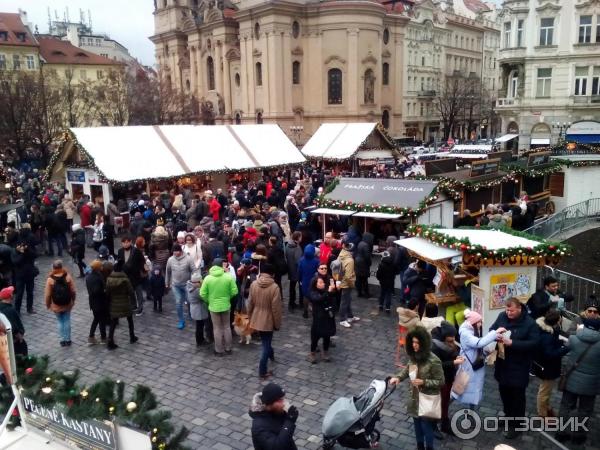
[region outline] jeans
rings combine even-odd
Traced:
[[[272,346],[273,331],[260,331],[261,345],[262,350],[260,359],[259,364],[259,376],[263,376],[267,374],[267,363],[269,358],[274,359],[274,352]]]
[[[351,306],[352,294],[352,288],[343,288],[342,291],[341,297],[340,316],[340,320],[343,321],[354,317]]]
[[[34,279],[33,276],[26,278],[18,276],[16,278],[16,286],[15,293],[14,304],[16,311],[20,314],[23,296],[26,290],[27,296],[26,301],[27,307],[27,311],[32,310],[33,306]]]
[[[391,301],[393,292],[393,288],[387,288],[381,287],[380,290],[379,302],[379,306],[388,310],[391,308]]]
[[[525,417],[526,401],[526,387],[518,387],[499,385],[499,392],[503,405],[503,409],[506,417]],[[513,429],[521,424],[513,423],[509,425],[509,429]]]
[[[71,341],[71,330],[70,315],[70,311],[65,311],[63,312],[55,313],[57,319],[58,325],[58,331],[59,337],[61,342],[66,342]]]
[[[184,303],[187,297],[187,293],[184,285],[180,286],[174,285],[172,287],[173,291],[173,295],[175,299],[177,315],[180,322],[185,322],[184,311]]]
[[[55,234],[48,234],[48,252],[50,257],[54,255],[53,243],[56,242],[57,251],[58,257],[62,257],[63,250],[67,249],[67,242],[66,237],[64,233],[59,233]]]
[[[298,289],[299,295],[299,304],[302,305],[303,297],[303,295],[301,289],[299,289],[299,284],[297,280],[289,280],[289,306],[293,307],[298,306],[296,303],[296,292]]]
[[[433,431],[433,422],[428,419],[420,417],[413,417],[415,433],[417,444],[424,444],[428,448],[433,449],[434,438]]]
[[[93,320],[90,328],[89,337],[95,337],[96,328],[99,326],[101,339],[104,340],[106,339],[106,328],[109,323],[109,315],[107,311],[101,311],[92,311],[93,315]]]
[[[143,311],[144,305],[144,288],[143,283],[139,283],[139,284],[135,286],[135,291],[137,303],[137,313],[141,313]]]
[[[232,348],[232,334],[229,320],[230,314],[230,310],[218,313],[210,312],[211,320],[212,318],[215,352],[222,353],[225,351],[229,352]]]
[[[560,405],[559,416],[565,421],[572,417],[578,417],[582,420],[586,417],[592,418],[594,409],[595,395],[579,395],[565,390],[563,393]],[[571,433],[573,438],[584,441],[586,437],[585,430],[581,426]],[[569,435],[569,430],[558,432],[558,435]]]

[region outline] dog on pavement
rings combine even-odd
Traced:
[[[249,326],[249,319],[248,315],[236,312],[234,316],[234,320],[232,324],[235,332],[240,338],[239,343],[241,344],[245,342],[246,345],[250,344],[251,340],[252,330]]]

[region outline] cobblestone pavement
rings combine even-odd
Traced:
[[[127,326],[118,327],[115,338],[120,349],[109,353],[102,345],[88,346],[87,339],[91,317],[83,279],[76,279],[79,296],[72,314],[72,347],[59,347],[55,318],[43,307],[43,282],[51,261],[48,257],[42,257],[37,261],[43,275],[37,278],[34,303],[37,315],[24,315],[27,342],[32,353],[50,355],[53,367],[64,370],[80,368],[84,381],[94,381],[104,375],[120,379],[130,386],[139,383],[147,384],[155,391],[163,407],[171,411],[176,421],[185,424],[191,431],[188,443],[193,449],[251,449],[250,420],[247,411],[252,394],[261,390],[262,384],[256,376],[260,346],[257,341],[245,346],[235,343],[232,357],[217,358],[212,355],[212,347],[196,348],[191,323],[183,330],[177,330],[174,304],[170,295],[165,299],[164,314],[156,314],[146,308],[143,316],[134,318],[139,343],[128,344]],[[338,328],[335,348],[331,349],[333,362],[313,365],[307,362],[310,320],[304,320],[299,312],[291,315],[286,310],[281,332],[276,332],[273,343],[277,361],[274,365],[274,380],[285,387],[288,399],[300,409],[295,437],[299,448],[318,449],[321,438],[321,426],[324,413],[334,400],[340,397],[359,393],[375,378],[382,379],[395,371],[394,359],[397,324],[396,316],[378,316],[375,299],[353,301],[355,312],[362,320],[350,329]],[[416,448],[411,420],[405,413],[406,386],[401,385],[384,406],[378,429],[382,432],[381,449],[397,449]],[[490,449],[503,441],[501,433],[486,432],[469,441],[450,438],[436,442],[436,446],[447,449]],[[479,412],[485,416],[497,415],[501,409],[496,383],[488,367],[483,404]],[[533,432],[507,443],[518,449],[556,448],[538,433]],[[527,412],[534,413],[537,382],[533,377],[528,391]],[[587,449],[596,448],[600,435],[597,427],[588,441]],[[556,393],[552,403],[558,408],[559,398]],[[69,262],[67,266],[72,273],[77,268]],[[458,405],[451,405],[451,413],[458,409]]]

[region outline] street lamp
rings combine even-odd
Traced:
[[[296,146],[300,145],[299,144],[299,139],[305,128],[301,125],[294,125],[289,127],[291,132],[294,136]]]
[[[558,132],[559,140],[558,138],[559,143],[564,141],[564,140],[563,136],[567,134],[566,133],[567,129],[571,126],[571,122],[556,122],[552,125],[552,129],[557,130]]]

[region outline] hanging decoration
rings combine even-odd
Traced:
[[[148,386],[136,385],[130,399],[125,398],[125,384],[121,381],[104,378],[90,386],[80,386],[79,381],[80,371],[61,372],[49,370],[49,357],[23,356],[17,354],[17,378],[21,395],[44,407],[57,407],[62,409],[67,417],[77,420],[107,420],[146,432],[150,436],[153,450],[189,450],[183,443],[189,433],[185,427],[176,429],[172,423],[170,411],[157,410],[158,402],[155,395]],[[10,384],[0,386],[0,410],[7,412],[14,399]],[[21,422],[17,413],[10,418],[9,426],[13,428]]]
[[[538,245],[531,247],[511,247],[496,249],[489,249],[485,246],[478,244],[473,244],[467,237],[455,238],[440,231],[440,226],[419,225],[410,225],[407,230],[409,236],[420,237],[438,246],[460,251],[463,255],[463,262],[468,265],[557,265],[563,257],[571,254],[571,247],[562,243],[549,242],[532,235],[507,228],[499,230],[487,227],[467,228],[463,229],[489,230],[500,231],[515,236],[538,242]]]
[[[501,167],[508,172],[512,173],[511,174],[534,178],[541,177],[557,172],[561,170],[563,165],[561,162],[557,162],[556,160],[552,160],[546,167],[538,168],[530,168],[518,164],[510,163],[502,165]]]

